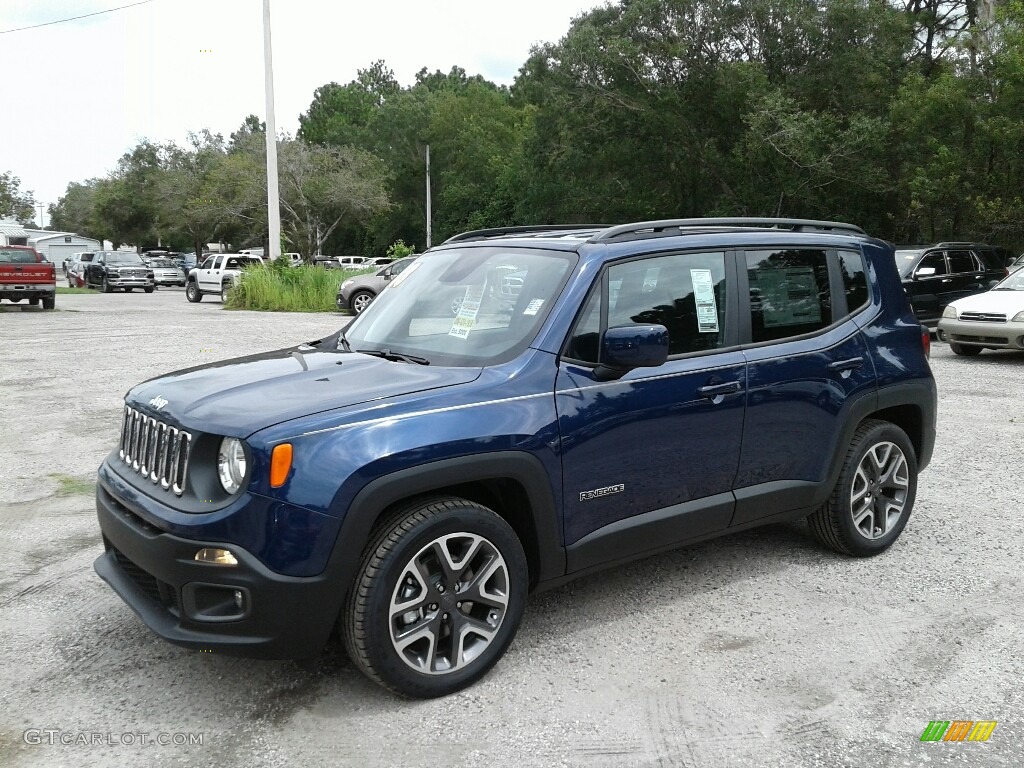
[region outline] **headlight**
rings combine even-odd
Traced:
[[[951,305],[947,305],[943,311],[942,317],[944,318],[957,319],[958,315],[956,309]]]
[[[221,442],[218,454],[218,475],[222,486],[227,493],[233,494],[240,489],[246,470],[246,459],[242,443],[238,439],[225,437]]]
[[[1024,322],[1024,311],[1018,313],[1012,318],[1011,322]]]

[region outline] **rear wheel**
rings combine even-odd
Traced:
[[[125,293],[126,292],[130,292],[129,293],[133,291],[133,287],[128,287],[124,288]]]
[[[198,289],[198,285],[194,280],[190,280],[186,286],[185,294],[188,301],[194,303],[200,302],[202,299],[202,292]]]
[[[44,310],[51,310],[55,309],[55,297],[44,297],[42,300],[42,306]]]
[[[37,298],[33,297],[28,300],[28,304],[31,306],[37,306],[39,303],[39,298]]]
[[[232,285],[230,282],[225,282],[222,284],[221,297],[222,303],[227,303],[229,295]]]
[[[950,343],[949,345],[952,352],[959,356],[978,356],[982,351],[982,347],[967,345],[963,345],[955,343]]]
[[[516,633],[523,612],[528,582],[527,564],[522,545],[511,527],[492,510],[462,498],[445,497],[411,502],[395,511],[378,529],[367,548],[340,622],[346,648],[355,665],[375,682],[405,695],[424,698],[446,695],[473,684],[501,658]]]
[[[867,420],[857,428],[848,450],[838,481],[828,501],[808,518],[811,529],[818,541],[837,552],[860,557],[878,554],[886,550],[899,537],[911,513],[916,493],[918,468],[914,448],[906,434],[893,423],[876,420]]]

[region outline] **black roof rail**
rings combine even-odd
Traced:
[[[544,233],[584,231],[598,231],[608,229],[608,224],[595,225],[591,224],[563,224],[561,225],[536,225],[514,226],[474,230],[458,234],[444,241],[445,244],[513,235],[539,234]]]
[[[945,241],[938,243],[931,247],[937,248],[942,247],[995,247],[988,244],[977,242],[946,241]]]
[[[609,228],[592,236],[588,242],[595,242],[619,239],[630,239],[629,236],[641,237],[650,236],[670,236],[678,233],[671,230],[726,227],[787,229],[795,232],[808,231],[842,232],[860,235],[866,235],[863,229],[855,225],[840,222],[783,218],[737,217],[725,217],[721,218],[700,218],[665,220],[632,223]]]

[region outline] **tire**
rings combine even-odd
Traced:
[[[55,296],[53,297],[44,297],[42,300],[42,306],[44,310],[51,310],[55,309]]]
[[[111,293],[113,290],[108,281],[107,277],[105,275],[102,280],[102,293]]]
[[[232,285],[230,282],[225,282],[222,284],[221,295],[221,299],[222,303],[227,303],[230,292]]]
[[[68,287],[70,288],[74,288],[75,286],[73,280],[73,278],[69,277],[67,283],[68,281]]]
[[[154,292],[155,288],[156,287],[145,287],[144,290],[145,293],[150,294]]]
[[[202,299],[202,292],[195,281],[189,281],[186,286],[185,294],[188,301],[192,303],[199,303]]]
[[[855,432],[833,493],[825,504],[809,516],[808,521],[815,538],[822,544],[839,553],[860,557],[877,555],[889,548],[901,534],[911,513],[916,495],[918,468],[913,445],[902,429],[889,422],[877,420],[865,420]]]
[[[966,356],[971,357],[979,355],[982,351],[982,347],[963,345],[951,342],[949,345],[952,352],[959,356]]]
[[[32,298],[28,299],[28,305],[31,306],[38,306],[39,302],[39,298]]]
[[[123,289],[125,293],[126,292],[129,293],[133,291],[133,287],[127,287]]]
[[[373,300],[375,296],[371,291],[357,291],[350,297],[350,304],[356,315],[360,314]]]
[[[356,667],[373,681],[400,694],[422,699],[451,694],[476,682],[500,659],[515,636],[523,613],[528,585],[528,570],[522,544],[510,526],[492,510],[462,498],[442,497],[412,501],[396,509],[371,536],[339,622],[346,649]],[[462,642],[448,645],[456,631]],[[395,639],[404,627],[405,644]],[[465,599],[472,593],[477,600]]]

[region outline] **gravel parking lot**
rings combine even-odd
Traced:
[[[91,493],[96,467],[116,441],[123,394],[133,383],[171,370],[318,338],[338,328],[343,316],[224,312],[218,298],[188,305],[180,288],[150,294],[61,295],[55,312],[0,308],[0,467],[0,766],[326,765],[359,768],[378,766],[585,766],[589,768],[713,766],[1024,766],[1024,621],[1020,615],[1024,548],[1021,477],[1024,418],[1020,397],[1024,354],[987,352],[977,359],[955,358],[945,344],[934,344],[932,362],[940,393],[940,424],[934,460],[921,479],[915,511],[903,536],[889,552],[872,560],[845,559],[819,548],[803,524],[772,526],[634,563],[534,597],[512,649],[482,683],[443,700],[402,701],[365,680],[334,647],[314,670],[286,662],[256,662],[184,651],[157,639],[93,572],[92,561],[102,552]],[[998,725],[987,743],[921,743],[918,738],[930,720],[997,720]]]

